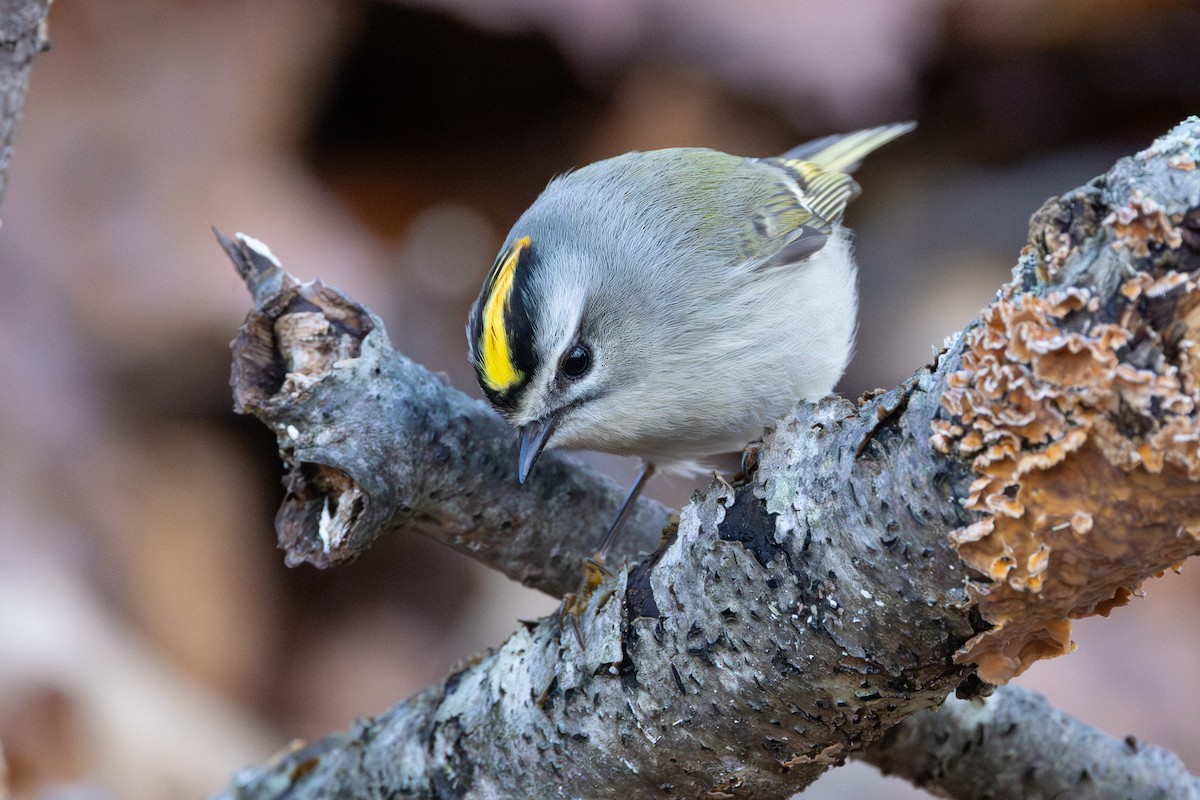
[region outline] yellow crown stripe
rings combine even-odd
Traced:
[[[514,365],[509,348],[505,316],[514,284],[516,269],[522,251],[530,245],[530,237],[523,237],[515,242],[498,269],[492,282],[490,292],[483,310],[482,357],[481,365],[483,378],[488,387],[494,391],[503,391],[519,383],[525,375]]]

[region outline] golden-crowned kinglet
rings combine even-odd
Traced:
[[[646,466],[600,548],[601,557],[654,467],[673,472],[694,472],[699,458],[740,449],[798,401],[830,393],[850,359],[856,324],[856,270],[848,232],[840,225],[844,207],[860,190],[849,174],[868,153],[915,127],[907,122],[814,140],[776,158],[745,158],[698,147],[627,153],[555,178],[513,227],[471,311],[467,330],[471,358],[485,396],[520,432],[518,476],[523,483],[543,447],[568,447],[640,456]]]

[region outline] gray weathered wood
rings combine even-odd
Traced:
[[[47,47],[45,26],[50,0],[0,0],[0,202],[2,204],[12,164],[12,155],[16,129],[23,111],[33,61],[35,56]]]

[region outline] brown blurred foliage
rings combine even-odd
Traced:
[[[911,117],[922,127],[863,167],[864,195],[848,214],[858,234],[863,299],[858,354],[842,386],[849,395],[902,380],[972,316],[1008,275],[1030,215],[1047,196],[1071,189],[1200,108],[1200,11],[1192,2],[864,0],[843,3],[620,0],[568,5],[552,0],[325,3],[318,0],[82,0],[54,5],[49,25],[54,48],[37,61],[0,230],[0,562],[0,741],[13,797],[193,797],[216,789],[238,765],[260,760],[292,738],[341,727],[439,679],[453,662],[503,638],[518,616],[547,613],[554,605],[420,539],[396,539],[337,571],[284,570],[270,530],[279,470],[270,434],[230,414],[227,345],[249,304],[207,226],[246,231],[269,243],[294,273],[335,283],[380,313],[399,348],[473,392],[461,325],[506,228],[553,174],[610,154],[669,145],[701,145],[765,155],[832,130]],[[1200,644],[1185,616],[1197,586],[1191,574],[1149,586],[1151,598],[1078,628],[1079,654],[1035,668],[1023,680],[1091,723],[1167,745],[1200,770],[1199,704],[1187,687]],[[861,770],[836,770],[810,796],[914,791]],[[678,506],[687,486],[662,482],[657,496]],[[597,459],[628,480],[633,465]]]

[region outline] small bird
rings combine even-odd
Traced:
[[[639,456],[644,467],[594,557],[601,563],[643,486],[656,469],[685,474],[697,472],[703,458],[740,449],[798,402],[831,392],[850,359],[856,327],[856,270],[849,233],[841,224],[844,208],[861,190],[850,174],[866,155],[916,126],[902,122],[814,140],[775,158],[746,158],[704,148],[676,148],[623,154],[556,177],[513,226],[471,310],[467,330],[470,357],[486,399],[519,431],[518,478],[523,483],[544,447],[563,447]]]

